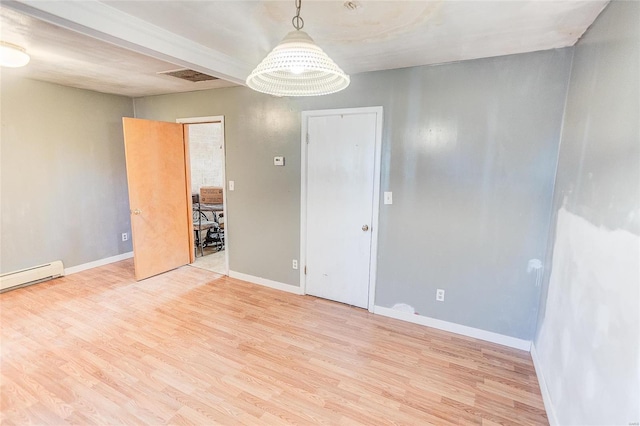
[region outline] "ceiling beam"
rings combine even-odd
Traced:
[[[138,53],[217,77],[244,86],[246,78],[252,70],[251,65],[218,51],[202,45],[95,0],[67,1],[3,0],[2,5],[33,17],[76,32],[95,38]]]

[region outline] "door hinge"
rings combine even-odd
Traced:
[[[307,272],[307,268],[305,265],[304,269],[304,273],[306,276]]]
[[[310,140],[309,134],[307,132],[306,137],[306,143],[309,144]]]

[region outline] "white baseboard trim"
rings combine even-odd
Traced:
[[[133,252],[128,252],[122,254],[110,257],[87,263],[64,269],[64,275],[69,275],[83,271],[123,260],[128,259],[133,257]]]
[[[479,329],[454,323],[423,316],[400,311],[375,305],[373,312],[376,314],[426,326],[454,333],[487,341],[522,350],[529,351],[531,346],[530,341]]]
[[[229,270],[229,277],[268,287],[279,290],[295,294],[302,295],[303,293],[301,288],[296,286],[290,285],[275,281],[238,272]]]
[[[542,369],[540,363],[537,352],[535,348],[535,344],[532,342],[530,351],[533,363],[541,392],[544,405],[546,411],[550,426],[557,426],[560,424],[557,419],[551,398]]]

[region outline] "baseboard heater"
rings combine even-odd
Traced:
[[[38,283],[44,281],[64,275],[63,263],[60,261],[55,261],[53,262],[24,269],[17,271],[7,273],[0,275],[0,292],[15,288]]]

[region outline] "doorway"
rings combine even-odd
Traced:
[[[228,252],[226,195],[225,186],[225,154],[224,131],[224,116],[177,119],[176,121],[183,124],[188,156],[189,190],[191,195],[192,203],[194,250],[194,261],[191,265],[202,269],[206,269],[223,275],[228,275]]]
[[[382,121],[382,107],[359,108],[302,112],[301,228],[301,285],[304,293],[372,310],[374,303],[376,267]]]

